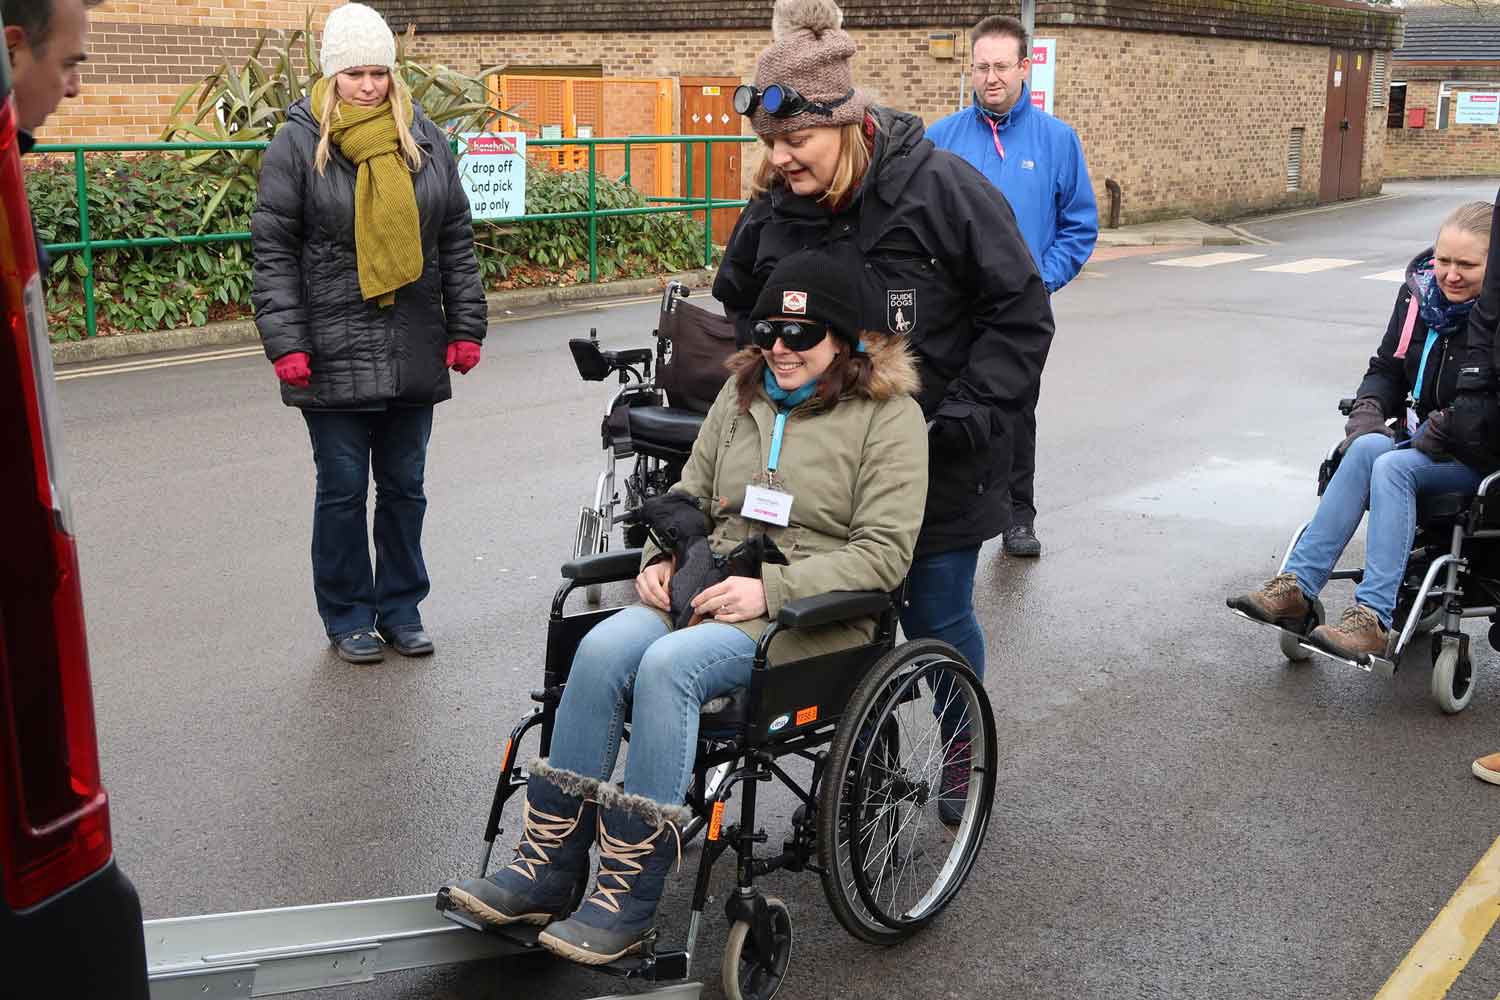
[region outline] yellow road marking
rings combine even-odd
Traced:
[[[54,379],[61,381],[112,374],[125,374],[213,361],[255,356],[263,353],[261,347],[253,346],[198,353],[190,356],[164,359],[127,361],[71,370],[57,374]],[[597,311],[657,301],[661,298],[659,294],[648,296],[592,303],[581,303],[570,308],[539,314],[504,316],[491,320],[492,324],[508,323],[551,318],[584,312]]]
[[[1444,996],[1500,916],[1500,839],[1497,838],[1377,994],[1375,1000],[1436,1000]]]

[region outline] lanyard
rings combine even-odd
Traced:
[[[985,118],[991,128],[995,149],[1003,161],[1005,158],[1005,151],[1001,140],[998,133],[998,123],[986,114]]]
[[[1439,332],[1430,328],[1428,334],[1419,365],[1413,392],[1413,401],[1420,401],[1423,388],[1423,378],[1427,362],[1432,349],[1439,338]]]
[[[787,415],[786,411],[781,411],[776,414],[767,466],[768,473],[774,473],[777,469]]]

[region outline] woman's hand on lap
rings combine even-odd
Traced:
[[[667,612],[671,612],[671,599],[667,588],[674,570],[673,562],[669,559],[662,559],[647,566],[636,578],[635,585],[638,598],[646,605]]]
[[[704,589],[692,599],[692,607],[702,619],[726,623],[749,621],[763,616],[768,611],[763,581],[755,578],[736,576]]]

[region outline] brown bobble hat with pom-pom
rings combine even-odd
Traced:
[[[761,91],[775,83],[791,87],[811,102],[826,106],[827,114],[811,108],[786,118],[774,117],[759,105],[752,115],[752,126],[759,136],[767,139],[811,127],[862,124],[870,99],[854,87],[850,62],[857,49],[849,35],[842,30],[843,12],[832,0],[775,0],[772,22],[773,43],[758,57],[754,86]]]

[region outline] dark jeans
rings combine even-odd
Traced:
[[[429,593],[429,581],[421,550],[421,534],[426,505],[423,484],[426,451],[432,424],[433,407],[391,407],[385,411],[353,412],[303,410],[312,444],[317,480],[312,542],[313,582],[318,609],[331,639],[377,626],[390,632],[422,624],[417,606]],[[376,488],[373,535],[376,560],[373,575],[370,562],[367,496],[372,466]]]
[[[902,630],[908,639],[937,638],[957,648],[982,680],[985,672],[985,649],[984,636],[973,609],[973,589],[980,546],[975,546],[916,557],[908,576],[907,605],[901,615]],[[963,701],[950,706],[947,691],[937,690],[934,702],[934,715],[945,706],[943,734],[945,740],[951,738],[953,730],[966,722]],[[948,686],[940,681],[939,688]]]
[[[1014,422],[1010,479],[1008,483],[1012,510],[1012,525],[1033,526],[1036,515],[1034,488],[1037,425],[1036,412],[1039,396],[1039,380]]]

